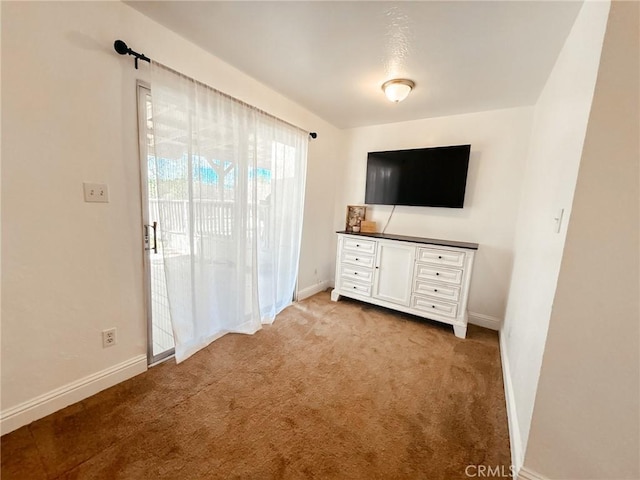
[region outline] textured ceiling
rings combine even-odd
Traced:
[[[305,107],[336,126],[344,128],[534,104],[540,93],[583,2],[561,1],[379,2],[355,1],[245,2],[135,1],[127,4]],[[384,81],[398,77],[410,78],[417,86],[405,102],[392,105],[379,88]]]

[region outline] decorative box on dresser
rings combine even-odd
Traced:
[[[341,231],[338,235],[335,284],[330,299],[337,301],[344,296],[452,325],[456,336],[465,339],[468,319],[467,302],[474,257],[479,245],[472,243],[376,233],[353,233]]]

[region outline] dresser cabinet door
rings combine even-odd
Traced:
[[[399,242],[389,243],[380,240],[378,246],[378,250],[376,258],[375,281],[374,286],[374,297],[390,302],[408,306],[411,298],[412,282],[416,247]]]

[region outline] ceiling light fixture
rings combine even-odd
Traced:
[[[386,82],[382,85],[382,89],[389,100],[393,102],[398,103],[404,100],[415,86],[415,84],[413,81],[406,79],[393,79]]]

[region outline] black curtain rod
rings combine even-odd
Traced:
[[[125,42],[121,40],[116,40],[114,43],[114,47],[115,51],[121,55],[127,55],[125,54],[131,55],[135,57],[135,68],[138,69],[138,61],[139,59],[144,61],[151,62],[151,60],[143,54],[136,52],[129,48]]]
[[[138,69],[138,60],[142,60],[151,63],[151,59],[143,54],[136,52],[127,46],[125,42],[121,40],[116,40],[114,43],[114,48],[117,53],[121,55],[130,55],[135,57],[135,68]],[[309,137],[313,139],[317,138],[317,132],[309,132]]]

